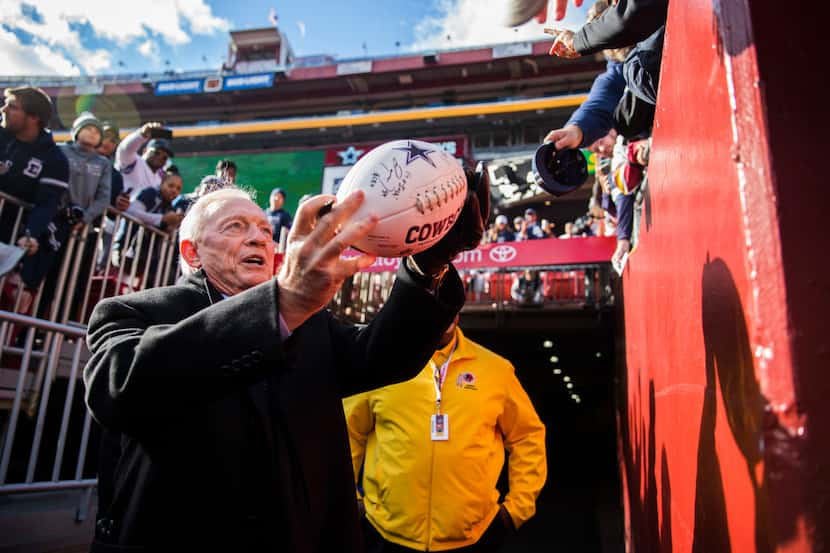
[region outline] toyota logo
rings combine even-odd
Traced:
[[[517,253],[516,249],[512,246],[503,244],[503,245],[496,246],[489,251],[489,256],[492,261],[499,263],[507,263],[516,257]]]

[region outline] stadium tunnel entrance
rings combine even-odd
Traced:
[[[617,448],[617,425],[618,387],[622,344],[617,306],[598,309],[515,310],[498,323],[494,312],[462,312],[460,325],[468,337],[510,360],[547,430],[548,478],[537,502],[537,512],[501,550],[512,553],[532,553],[545,551],[598,552],[623,552],[623,512]],[[498,485],[501,492],[507,491],[507,475],[505,469]]]

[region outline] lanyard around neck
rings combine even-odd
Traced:
[[[451,361],[453,355],[456,350],[458,343],[458,339],[456,338],[452,348],[445,362],[439,367],[431,360],[430,364],[433,370],[433,382],[435,387],[436,399],[436,408],[438,412],[440,412],[442,397],[442,388],[447,375],[448,367]]]

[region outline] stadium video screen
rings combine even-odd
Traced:
[[[183,193],[192,192],[204,176],[214,174],[217,162],[221,159],[228,159],[234,161],[238,167],[236,181],[238,185],[256,191],[255,201],[264,209],[268,206],[270,191],[277,186],[286,191],[287,196],[284,208],[294,216],[298,201],[303,194],[320,194],[325,152],[321,150],[311,151],[246,153],[242,153],[188,156],[178,155],[172,161],[179,169],[183,178]]]

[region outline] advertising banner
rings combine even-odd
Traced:
[[[532,44],[529,42],[523,42],[519,43],[512,43],[493,46],[491,52],[494,59],[523,56],[530,55],[532,52]]]
[[[345,62],[339,63],[336,69],[336,73],[338,76],[355,74],[366,73],[372,73],[372,60],[359,60],[361,61]]]
[[[272,87],[274,83],[274,72],[264,73],[245,74],[220,77],[222,76],[181,80],[158,81],[155,86],[155,96],[186,94],[213,93],[223,91],[232,91],[268,88]]]
[[[574,265],[600,263],[609,263],[616,247],[616,238],[612,237],[578,238],[562,239],[555,238],[517,242],[493,243],[462,253],[452,262],[458,270],[475,269],[493,269],[561,265]],[[396,272],[400,263],[400,258],[379,258],[363,272]]]
[[[272,87],[274,83],[274,73],[260,73],[258,74],[248,74],[244,75],[228,76],[224,78],[223,90],[227,91],[255,89]]]
[[[155,96],[202,93],[203,89],[203,85],[204,79],[198,79],[177,80],[165,81],[160,81],[156,83],[155,90]]]

